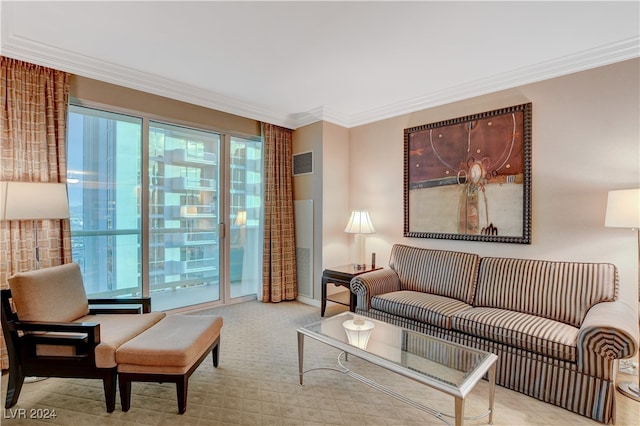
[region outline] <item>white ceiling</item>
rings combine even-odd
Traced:
[[[640,1],[621,2],[545,2],[417,1],[408,2],[324,1],[253,2],[85,1],[62,2],[2,1],[1,51],[2,55],[292,128],[322,120],[351,127],[470,97],[625,60],[640,57]]]

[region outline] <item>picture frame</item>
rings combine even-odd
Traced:
[[[404,236],[409,237],[526,244],[531,244],[531,153],[532,103],[527,103],[404,129]]]

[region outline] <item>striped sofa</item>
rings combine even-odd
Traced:
[[[481,257],[476,254],[393,245],[389,268],[358,275],[351,282],[351,291],[357,295],[357,313],[436,336],[451,341],[492,352],[499,356],[496,381],[500,385],[572,411],[606,424],[615,421],[615,381],[619,359],[632,357],[638,349],[637,318],[632,307],[618,300],[618,275],[615,265],[604,263],[584,263],[489,257]]]

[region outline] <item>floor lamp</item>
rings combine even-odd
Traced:
[[[637,235],[638,241],[638,280],[639,302],[640,300],[640,188],[635,189],[615,190],[609,191],[606,211],[605,222],[605,227],[628,228],[634,229]],[[638,374],[638,383],[622,382],[617,385],[620,392],[629,397],[640,402],[640,374]]]
[[[33,220],[36,269],[40,269],[40,249],[38,243],[38,220],[49,219],[64,219],[69,218],[69,212],[67,190],[66,184],[58,183],[26,182],[0,182],[0,221],[25,220]],[[30,377],[25,378],[24,383],[31,383],[46,379],[46,377]]]
[[[38,244],[38,220],[51,219],[69,219],[69,210],[66,184],[62,183],[27,182],[0,182],[0,220],[6,221],[19,220],[33,220],[34,224],[35,251],[36,269],[40,268],[40,250]]]

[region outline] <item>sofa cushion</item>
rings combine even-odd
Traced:
[[[495,258],[481,258],[474,306],[484,306],[521,312],[539,316],[579,327],[589,309],[597,303],[613,301],[617,298],[618,284],[617,268],[613,265],[605,263],[587,263],[546,261],[525,259]]]
[[[380,311],[414,320],[423,322],[447,329],[451,329],[451,315],[471,308],[471,306],[465,303],[455,299],[427,293],[412,291],[397,291],[371,297],[371,308]]]
[[[400,281],[401,289],[405,290],[428,293],[453,298],[468,304],[472,303],[476,284],[479,259],[478,255],[467,253],[450,251],[419,248],[396,244],[392,249],[389,266],[397,273]]]
[[[87,314],[89,309],[88,302],[79,265],[76,262],[62,265],[19,273],[12,276],[8,280],[13,300],[18,317],[22,321],[55,322],[70,322]]]
[[[153,312],[144,314],[109,314],[87,315],[74,322],[91,322],[100,324],[101,343],[97,346],[95,351],[96,361],[96,366],[100,368],[111,368],[116,366],[116,362],[115,351],[123,344],[141,333],[160,321],[166,314],[162,312]]]
[[[578,328],[556,321],[536,316],[513,311],[494,308],[480,307],[482,308],[474,308],[455,314],[452,318],[452,328],[461,332],[533,352],[549,356],[557,359],[575,362],[578,331]]]

